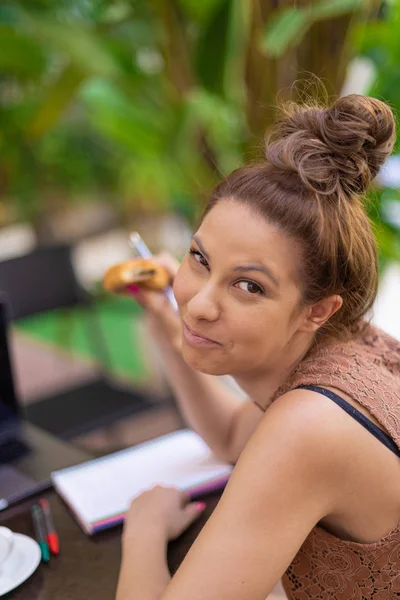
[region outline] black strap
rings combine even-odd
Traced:
[[[344,410],[364,427],[373,435],[399,457],[400,457],[400,450],[394,442],[392,438],[384,432],[374,423],[345,400],[332,391],[325,388],[313,385],[301,385],[296,389],[306,389],[320,393],[329,398]]]

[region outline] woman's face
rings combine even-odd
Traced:
[[[300,291],[295,282],[295,273],[298,256],[298,249],[295,243],[282,234],[261,216],[247,206],[228,199],[220,201],[206,216],[192,240],[190,249],[182,263],[174,283],[174,290],[183,324],[183,355],[186,362],[197,370],[214,375],[236,374],[273,368],[283,356],[301,321]]]

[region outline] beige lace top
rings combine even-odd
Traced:
[[[283,584],[289,600],[390,600],[400,598],[400,523],[378,542],[365,544],[341,540],[318,526],[311,531],[283,578]],[[284,393],[301,385],[329,386],[343,391],[368,409],[389,434],[400,449],[400,343],[375,327],[368,326],[365,331],[349,342],[342,344],[317,345],[298,366],[284,385],[279,388],[275,394],[273,400]]]

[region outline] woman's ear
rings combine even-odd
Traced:
[[[312,306],[308,307],[302,324],[300,328],[300,331],[311,333],[315,332],[323,326],[332,316],[335,313],[340,309],[343,303],[341,296],[337,295],[333,295],[319,301]]]

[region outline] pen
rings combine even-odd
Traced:
[[[141,237],[139,233],[133,231],[129,236],[129,244],[132,249],[136,251],[139,256],[143,258],[148,258],[152,257],[151,252]],[[176,311],[178,310],[178,307],[172,288],[169,286],[165,288],[164,293]]]
[[[35,533],[35,536],[40,548],[42,561],[47,563],[50,559],[49,548],[46,539],[46,533],[44,521],[44,516],[41,510],[37,504],[32,507],[32,516]]]
[[[47,499],[39,499],[39,505],[42,510],[44,516],[44,520],[47,534],[46,539],[50,550],[53,555],[58,555],[60,546],[59,538],[54,526],[53,520],[49,503]]]

